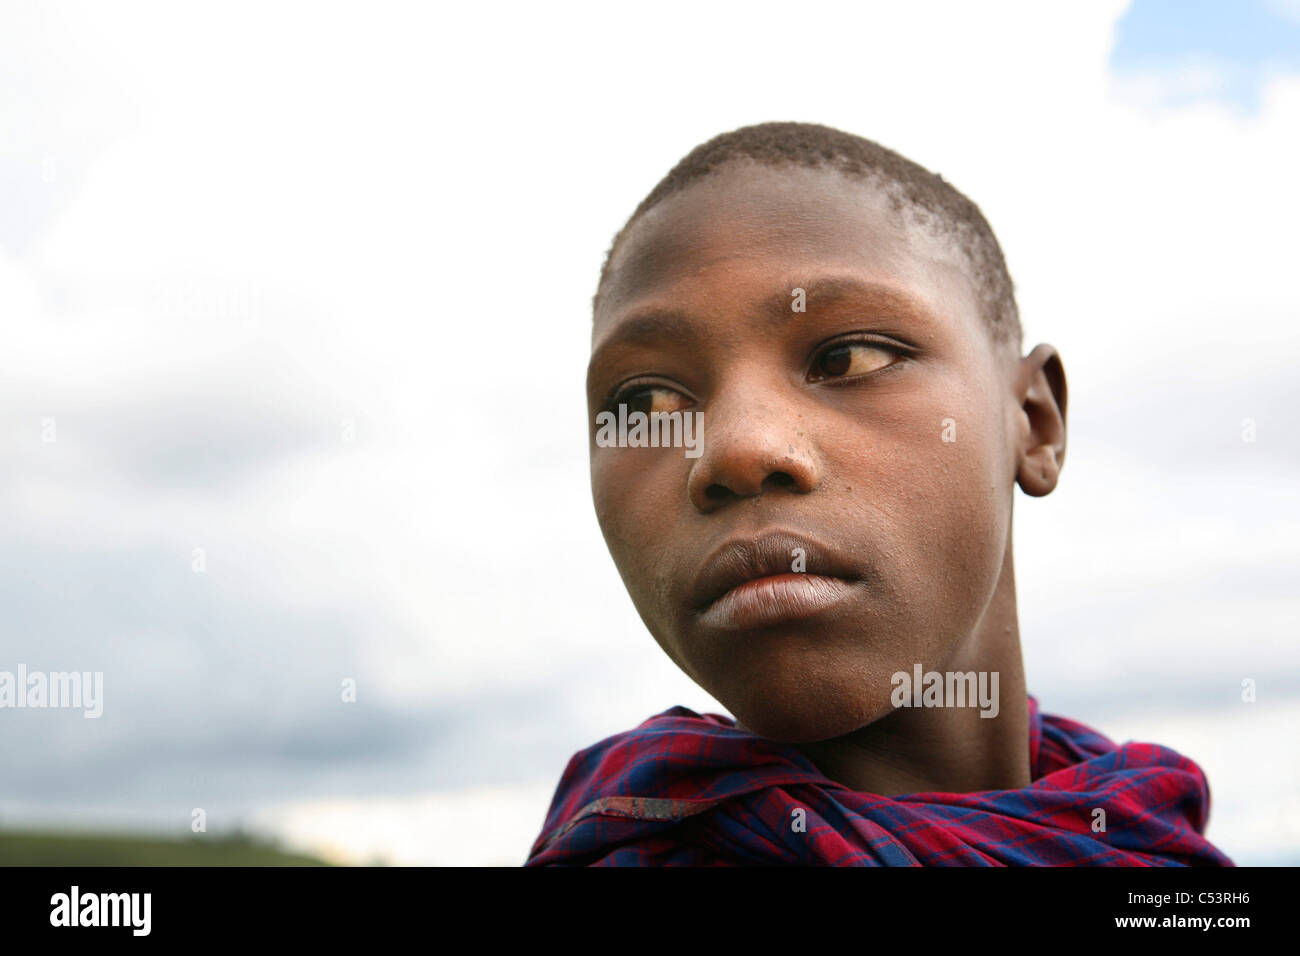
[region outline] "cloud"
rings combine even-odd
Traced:
[[[1300,26],[1291,3],[1256,0],[1235,4],[1180,4],[1162,0],[1134,0],[1117,23],[1110,61],[1123,96],[1152,110],[1175,108],[1210,99],[1250,113],[1258,109],[1260,93],[1270,77],[1300,71]]]

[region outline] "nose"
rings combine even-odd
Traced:
[[[702,453],[694,462],[688,480],[688,496],[699,513],[711,513],[739,500],[777,493],[808,494],[819,485],[821,467],[806,437],[799,435],[797,411],[789,406],[773,400],[769,387],[760,398],[757,389],[736,389],[725,395],[717,394],[704,411]]]

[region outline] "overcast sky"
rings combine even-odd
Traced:
[[[521,863],[570,754],[673,705],[723,710],[671,665],[641,624],[608,556],[590,505],[584,387],[593,285],[609,240],[644,194],[689,148],[721,131],[772,119],[822,122],[873,138],[940,173],[979,203],[1002,241],[1018,293],[1027,342],[1056,345],[1069,377],[1069,456],[1056,493],[1015,502],[1017,576],[1029,687],[1043,705],[1120,739],[1154,739],[1199,761],[1213,789],[1210,837],[1239,863],[1300,862],[1300,656],[1297,234],[1300,210],[1300,4],[904,4],[844,3],[591,5],[0,4],[0,669],[103,671],[104,713],[0,710],[0,825],[138,827],[187,836],[193,807],[205,808],[210,830],[249,826],[341,861]],[[356,680],[356,704],[339,700],[342,680]],[[1257,681],[1257,702],[1241,702],[1242,680]]]

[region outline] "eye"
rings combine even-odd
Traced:
[[[681,410],[690,404],[690,400],[676,390],[663,386],[641,384],[626,387],[613,396],[607,406],[607,410],[617,412],[619,404],[626,404],[629,414],[639,411],[648,415],[654,413],[666,413]]]
[[[820,352],[814,360],[809,375],[809,381],[821,381],[829,378],[852,377],[868,374],[891,365],[899,359],[900,352],[880,344],[863,342],[843,342],[834,344]]]

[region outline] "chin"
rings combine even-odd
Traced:
[[[845,735],[859,728],[862,724],[851,715],[840,713],[831,713],[824,709],[815,713],[796,712],[787,710],[777,711],[768,709],[745,716],[740,713],[735,714],[739,723],[744,729],[767,739],[788,744],[805,744],[817,742]]]
[[[717,697],[731,712],[745,729],[768,739],[791,744],[813,743],[849,734],[889,714],[892,710],[888,690],[882,693],[868,693],[869,684],[798,680],[798,686],[761,688],[762,684],[751,684],[744,690]]]
[[[852,628],[839,630],[802,628],[749,633],[693,658],[689,653],[678,659],[686,673],[726,708],[743,728],[772,740],[793,744],[812,743],[849,734],[892,713],[893,659],[911,655],[886,652],[882,646],[904,644],[890,631],[881,630],[873,639],[864,640],[861,621]]]

